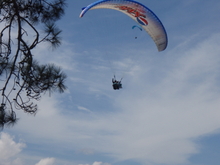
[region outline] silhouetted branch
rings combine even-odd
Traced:
[[[18,109],[31,114],[36,114],[38,108],[35,100],[38,101],[43,93],[57,91],[63,93],[67,87],[64,84],[66,76],[61,70],[60,68],[52,64],[41,65],[33,59],[33,49],[39,44],[43,42],[48,42],[55,48],[61,45],[60,36],[61,30],[56,27],[55,22],[60,19],[63,14],[64,14],[65,0],[2,0],[0,3],[0,23],[5,25],[0,31],[0,82],[2,87],[0,89],[1,94],[0,117],[0,128],[7,126],[12,126],[17,122],[16,114],[14,110]],[[44,34],[38,32],[38,28],[37,24],[41,24],[44,25]],[[29,32],[34,32],[33,37],[27,36]],[[18,36],[14,36],[15,33]]]

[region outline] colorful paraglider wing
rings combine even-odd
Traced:
[[[166,49],[167,45],[167,35],[164,27],[158,17],[148,8],[142,4],[138,2],[131,0],[99,0],[89,5],[81,11],[80,17],[84,17],[83,16],[88,10],[104,8],[112,9],[120,11],[127,15],[133,19],[146,31],[147,31],[154,41],[158,49],[158,51],[162,51]]]
[[[136,25],[132,26],[132,29],[138,28],[139,29],[142,31],[142,28],[139,26]]]

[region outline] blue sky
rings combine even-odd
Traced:
[[[163,1],[159,0],[138,0],[148,7],[159,17],[166,29],[169,41],[167,49],[162,52],[158,52],[156,47],[147,33],[130,29],[135,23],[131,18],[119,12],[113,10],[101,9],[89,11],[83,18],[79,18],[80,10],[95,0],[73,0],[68,2],[65,16],[58,22],[58,26],[63,30],[61,47],[54,51],[48,49],[48,45],[42,44],[35,51],[35,57],[43,63],[54,63],[62,67],[68,76],[67,84],[69,89],[63,94],[45,94],[39,102],[39,112],[34,116],[28,115],[18,111],[17,114],[20,119],[17,125],[12,128],[2,131],[0,137],[0,162],[6,165],[137,165],[220,165],[220,160],[220,110],[220,53],[220,24],[219,20],[220,10],[220,0],[186,0],[182,1],[170,0]],[[114,73],[118,79],[122,78],[123,89],[118,91],[112,90],[111,81]]]

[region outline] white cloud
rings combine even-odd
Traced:
[[[218,83],[220,78],[219,67],[220,62],[218,57],[220,50],[219,44],[220,33],[213,36],[193,47],[188,48],[192,43],[181,45],[186,52],[181,53],[177,50],[173,50],[172,53],[167,52],[167,57],[157,59],[156,63],[148,62],[150,63],[140,63],[139,69],[132,79],[125,83],[127,87],[117,93],[114,91],[108,93],[109,97],[114,113],[104,111],[107,113],[88,113],[84,116],[80,116],[76,114],[68,115],[64,114],[62,109],[57,105],[62,102],[54,97],[49,98],[45,97],[40,101],[40,105],[41,109],[38,113],[35,118],[23,116],[19,123],[21,132],[28,132],[28,136],[34,141],[44,143],[44,139],[50,139],[50,141],[68,148],[73,148],[79,151],[88,148],[99,153],[107,153],[119,160],[124,160],[133,159],[146,164],[149,162],[167,164],[177,164],[186,163],[189,157],[194,154],[199,152],[199,148],[194,140],[199,137],[216,132],[217,129],[220,128],[219,113],[220,100]],[[99,109],[99,105],[93,105],[93,107],[84,108],[83,106],[77,108],[82,110]],[[105,165],[101,162],[94,162],[93,165]],[[28,126],[26,123],[32,123]],[[74,109],[69,110],[74,112]],[[74,97],[74,94],[70,93]]]
[[[83,111],[90,112],[92,111],[84,107],[80,106],[78,106],[78,109]]]
[[[102,150],[109,151],[108,146],[111,146],[111,151],[120,159],[127,159],[132,158],[142,160],[146,163],[148,161],[157,163],[170,164],[184,163],[193,154],[199,152],[197,146],[192,140],[196,138],[216,131],[220,128],[219,113],[220,100],[218,83],[219,81],[219,53],[220,51],[218,38],[220,37],[219,34],[211,37],[207,40],[189,50],[186,47],[184,55],[180,54],[177,60],[167,68],[158,67],[162,70],[154,73],[162,76],[161,81],[157,82],[148,86],[148,81],[152,81],[153,76],[144,78],[145,73],[134,79],[130,90],[124,92],[124,94],[117,97],[118,101],[124,111],[123,113],[110,119],[109,124],[112,123],[111,129],[115,128],[118,133],[106,140],[107,145],[103,144]],[[132,89],[134,84],[139,84],[135,86],[134,92]],[[160,73],[165,71],[164,75]]]
[[[173,164],[186,163],[189,157],[194,154],[199,152],[199,148],[194,140],[199,137],[216,132],[220,127],[219,114],[220,99],[219,90],[219,78],[220,73],[219,69],[220,63],[219,59],[220,45],[219,40],[220,34],[215,35],[189,49],[185,46],[185,52],[180,54],[178,51],[174,52],[173,58],[173,62],[162,66],[157,65],[158,69],[154,72],[162,77],[158,78],[151,74],[145,72],[144,65],[142,67],[142,72],[137,74],[135,79],[132,79],[131,85],[127,89],[116,95],[114,104],[119,110],[117,113],[109,115],[109,114],[97,116],[96,120],[82,121],[86,127],[81,127],[82,133],[91,133],[88,142],[83,143],[104,153],[110,153],[120,160],[133,159],[141,161],[145,164],[149,162],[168,164]],[[174,56],[178,53],[178,57]],[[148,82],[155,82],[150,84]]]
[[[55,159],[53,158],[45,158],[41,160],[36,164],[34,165],[53,165],[55,161]]]
[[[105,163],[96,161],[91,165],[112,165],[108,163]],[[80,165],[90,165],[88,164],[77,164]]]
[[[109,163],[105,163],[96,161],[91,165],[111,165]]]
[[[93,165],[102,165],[102,162],[94,162]]]
[[[1,165],[21,165],[21,161],[18,157],[17,159],[16,157],[22,150],[25,146],[25,144],[20,142],[16,143],[10,135],[6,133],[2,132],[0,135],[0,152],[1,150],[0,159]]]

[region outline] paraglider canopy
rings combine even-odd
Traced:
[[[132,29],[138,28],[141,32],[142,30],[143,29],[139,26],[136,25],[132,26]]]
[[[127,15],[137,22],[140,26],[143,29],[149,34],[155,43],[157,47],[158,51],[162,51],[166,49],[168,41],[166,32],[164,27],[162,23],[156,15],[148,8],[139,2],[132,0],[99,0],[84,8],[80,14],[80,17],[83,17],[86,12],[93,9],[99,9],[103,8],[112,9],[119,11]]]
[[[142,28],[139,26],[136,25],[132,26],[132,29],[137,29],[141,31],[142,31]],[[137,36],[134,38],[137,39]]]

